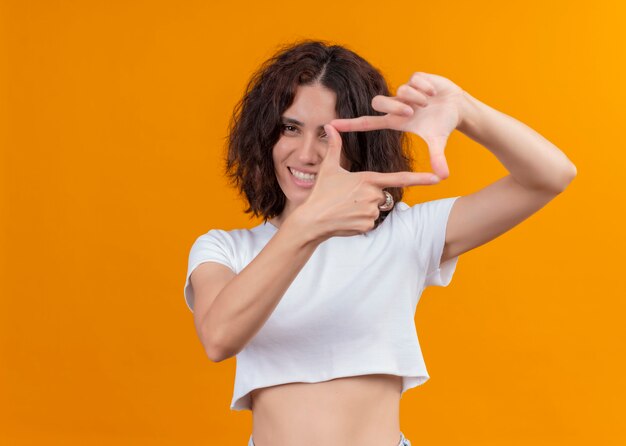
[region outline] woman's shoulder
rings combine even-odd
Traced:
[[[212,241],[231,244],[238,244],[255,241],[256,240],[271,232],[270,223],[260,223],[247,228],[224,228],[211,228],[197,237],[196,241]]]

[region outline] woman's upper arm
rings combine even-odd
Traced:
[[[202,327],[201,325],[217,296],[236,275],[230,268],[220,263],[212,261],[207,261],[198,265],[191,274],[190,281],[193,288],[194,300],[194,310],[193,312],[196,329],[202,341],[205,342],[201,332]]]

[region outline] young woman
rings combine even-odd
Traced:
[[[384,78],[367,61],[342,46],[307,40],[281,49],[256,72],[234,112],[230,130],[226,174],[246,198],[249,211],[265,221],[251,229],[211,230],[197,238],[190,251],[185,294],[200,339],[210,359],[217,362],[237,355],[236,374],[231,410],[252,410],[254,424],[249,446],[336,446],[348,444],[363,446],[411,445],[399,428],[399,403],[403,392],[429,379],[414,326],[415,308],[424,287],[449,285],[460,255],[490,241],[520,223],[561,193],[576,175],[576,167],[558,148],[522,123],[482,103],[447,78],[418,71],[391,96]],[[404,187],[435,184],[449,175],[443,147],[455,128],[490,150],[511,173],[470,195],[438,199],[410,206],[401,201]],[[427,142],[434,174],[412,171],[412,155],[406,152],[404,131],[417,134]]]

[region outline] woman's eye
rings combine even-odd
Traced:
[[[283,125],[283,129],[284,131],[293,132],[297,131],[297,129],[295,126],[289,125]],[[327,134],[325,133],[320,136],[327,139]]]

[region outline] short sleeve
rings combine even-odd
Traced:
[[[200,236],[196,239],[191,248],[189,254],[188,263],[184,293],[185,301],[192,313],[194,310],[194,292],[193,287],[190,281],[190,276],[197,266],[206,262],[216,262],[224,265],[236,272],[234,250],[230,241],[230,237],[226,231],[216,229],[212,229],[207,233]]]
[[[458,262],[458,256],[449,259],[443,263],[440,263],[445,243],[446,230],[450,212],[454,203],[460,196],[429,201],[418,204],[411,208],[412,215],[414,220],[417,248],[424,267],[424,283],[423,288],[430,286],[438,286],[445,287],[450,284]]]

